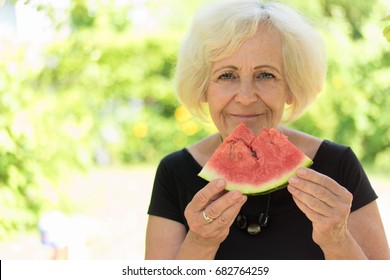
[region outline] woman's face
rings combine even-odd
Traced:
[[[281,42],[279,36],[263,27],[260,27],[254,37],[246,41],[230,56],[214,63],[212,67],[211,75],[208,87],[206,91],[206,96],[211,117],[213,121],[224,138],[240,123],[244,123],[255,133],[259,133],[262,128],[267,128],[276,127],[281,120],[285,105],[288,101],[288,87],[285,80],[283,68]]]

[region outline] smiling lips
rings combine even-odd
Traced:
[[[231,114],[231,116],[237,118],[246,119],[255,118],[260,116],[263,114]]]

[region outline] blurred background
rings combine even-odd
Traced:
[[[58,1],[40,0],[22,1],[0,0],[0,259],[143,259],[146,214],[156,166],[161,158],[168,153],[190,144],[214,131],[213,125],[193,118],[176,100],[173,90],[172,81],[178,45],[193,13],[205,0],[62,0]],[[281,0],[299,10],[310,18],[325,37],[328,49],[329,70],[325,90],[304,116],[290,126],[327,139],[351,146],[363,163],[379,196],[378,201],[388,236],[390,236],[390,129],[390,43],[389,27],[390,4],[389,0]]]

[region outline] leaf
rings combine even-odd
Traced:
[[[388,42],[390,42],[390,26],[386,26],[383,31],[383,33]]]
[[[390,21],[390,15],[389,15],[383,19],[381,20],[386,21]]]

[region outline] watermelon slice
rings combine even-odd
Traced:
[[[225,190],[230,190],[239,189],[243,194],[252,195],[256,195],[265,194],[287,186],[288,178],[295,174],[297,168],[309,166],[314,162],[288,140],[287,137],[275,129],[264,129],[257,135],[253,134],[244,124],[239,124],[233,131],[223,142],[217,149],[198,175],[209,181],[219,178],[224,178],[227,183]]]

